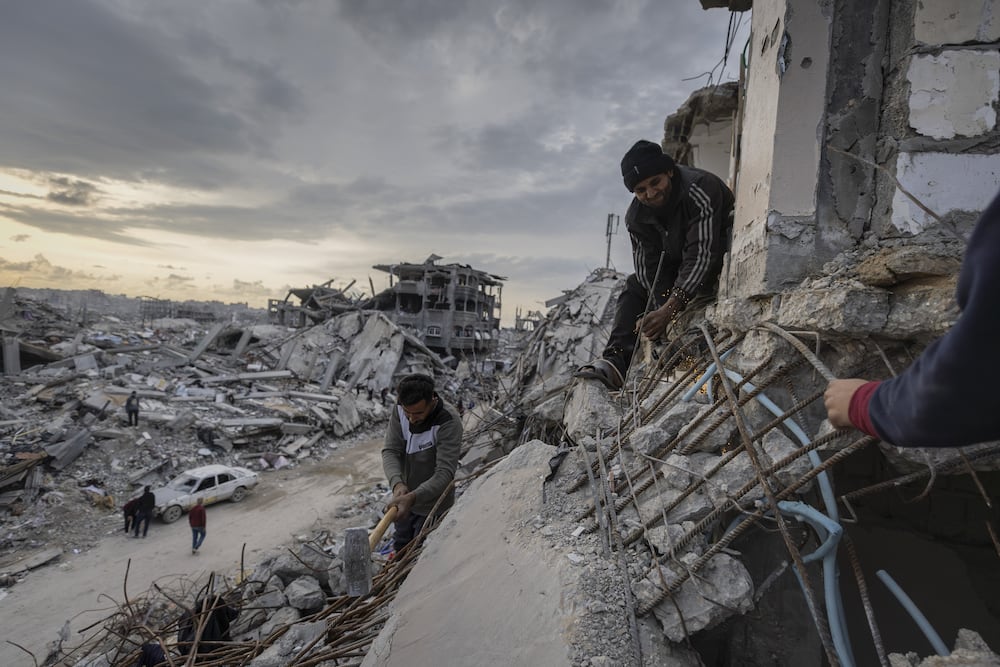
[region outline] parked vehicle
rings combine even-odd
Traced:
[[[155,513],[166,523],[177,521],[183,514],[194,506],[199,498],[203,498],[205,506],[228,499],[233,502],[241,502],[249,491],[259,483],[258,474],[245,468],[214,464],[188,470],[182,473],[163,486],[153,489],[156,500]]]

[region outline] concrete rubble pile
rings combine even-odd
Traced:
[[[119,521],[117,507],[147,484],[157,486],[185,469],[214,462],[260,469],[280,468],[336,449],[339,438],[385,421],[393,398],[389,390],[402,374],[421,371],[436,376],[445,397],[455,383],[451,371],[417,340],[377,312],[348,312],[311,328],[297,329],[261,324],[244,327],[219,323],[208,329],[190,320],[156,320],[148,327],[127,318],[108,315],[84,328],[43,304],[15,297],[8,289],[0,319],[4,340],[5,379],[0,386],[0,554],[0,575],[7,584],[15,582],[19,573],[57,556],[63,550],[84,550],[96,540],[92,524]],[[123,405],[134,390],[141,405],[138,427],[128,427]]]
[[[501,378],[496,401],[465,413],[466,437],[458,501],[427,546],[439,557],[416,565],[438,571],[415,585],[443,591],[458,567],[472,581],[498,580],[504,590],[519,591],[523,581],[559,581],[558,610],[537,612],[564,614],[562,635],[574,665],[641,664],[695,666],[742,655],[749,664],[767,664],[780,649],[785,664],[818,664],[824,654],[812,609],[836,608],[837,598],[819,584],[828,574],[820,543],[841,533],[809,512],[816,506],[837,517],[827,480],[809,450],[816,446],[825,459],[848,441],[820,425],[817,387],[823,382],[797,350],[771,331],[758,328],[739,334],[710,328],[678,330],[674,344],[641,345],[623,391],[610,393],[595,382],[575,379],[572,371],[601,352],[623,275],[600,269],[558,302],[526,342],[510,376]],[[231,603],[242,609],[233,629],[234,663],[263,667],[291,664],[338,652],[345,643],[367,655],[364,665],[389,664],[386,651],[403,617],[376,608],[394,599],[401,564],[373,562],[373,572],[395,583],[362,604],[373,616],[360,620],[351,615],[358,604],[345,596],[340,541],[326,534],[260,558],[248,576],[219,582]],[[379,315],[352,312],[291,335],[261,327],[251,373],[289,371],[303,384],[282,392],[255,380],[251,393],[284,421],[325,423],[315,409],[329,414],[325,429],[350,428],[354,418],[338,408],[350,402],[359,413],[384,411],[377,399],[383,384],[403,371],[443,372],[436,358]],[[889,654],[893,666],[995,664],[996,657],[974,632],[962,629],[950,659]],[[116,664],[114,650],[135,650],[141,635],[122,645],[121,638],[108,634],[80,665],[95,667]],[[512,570],[519,583],[505,582],[488,554],[504,553],[512,542],[525,561]],[[472,609],[404,587],[399,593],[420,611],[441,603],[461,617]],[[363,514],[370,526],[383,487],[359,497],[345,513]],[[812,584],[811,604],[795,576],[788,544],[793,544]],[[172,633],[179,610],[160,601],[148,601],[148,609],[161,609],[163,633]],[[318,400],[331,365],[339,368],[329,380],[336,402]],[[727,381],[712,371],[715,353],[726,358]],[[738,420],[726,400],[733,391],[741,404]],[[241,375],[218,367],[203,379]],[[493,611],[504,614],[500,591],[493,591]],[[774,514],[772,499],[780,499],[781,526]],[[354,646],[353,626],[366,629]],[[499,512],[494,523],[482,521],[489,512]],[[482,558],[469,558],[469,550],[482,549]],[[243,407],[243,398],[224,408]],[[851,360],[864,356],[860,345]]]
[[[813,470],[858,434],[832,432],[823,420],[821,393],[825,383],[798,348],[758,323],[739,334],[711,327],[714,311],[686,314],[671,345],[641,343],[622,393],[610,393],[597,382],[576,380],[572,371],[599,355],[609,329],[623,276],[599,269],[554,307],[532,336],[500,401],[476,418],[464,463],[469,469],[503,455],[518,445],[538,438],[568,455],[554,479],[574,480],[568,491],[588,495],[589,510],[578,514],[570,527],[546,526],[551,535],[569,529],[580,541],[593,532],[610,532],[609,542],[621,538],[639,616],[656,618],[658,626],[639,622],[641,645],[665,643],[674,650],[693,645],[708,662],[724,653],[764,661],[779,645],[793,664],[813,664],[824,648],[817,638],[789,650],[786,637],[817,635],[809,605],[832,608],[840,604],[838,596],[823,592],[817,535],[825,535],[823,511],[836,521],[839,511],[827,473]],[[816,331],[837,375],[888,359],[900,368],[923,341],[918,302],[893,301],[878,326],[892,313],[899,325],[899,343],[876,352],[871,340],[853,340],[828,319],[866,316],[862,308],[854,315],[835,296],[837,281],[862,269],[873,275],[877,265],[894,280],[911,273],[941,277],[921,283],[936,294],[953,289],[954,252],[947,240],[921,253],[881,251],[833,265],[825,286],[781,306],[785,324]],[[942,474],[967,472],[946,462],[963,461],[954,451],[915,451],[880,445],[895,474],[941,469]],[[789,567],[790,559],[781,531],[802,551],[817,599],[809,603]],[[711,332],[717,352],[726,359],[727,379],[740,403],[741,424],[735,419],[703,334]],[[996,467],[997,456],[976,461],[975,451],[992,452],[990,444],[964,449],[978,469]],[[777,531],[770,498],[779,498],[785,527]],[[595,504],[614,517],[595,519]],[[752,457],[743,445],[745,431],[753,445]],[[902,656],[893,654],[893,664],[911,664]],[[822,508],[818,519],[812,513],[812,507]]]
[[[511,373],[500,379],[501,388],[494,404],[478,412],[467,422],[463,464],[468,471],[508,453],[516,446],[534,438],[547,439],[561,428],[565,413],[571,416],[601,412],[596,410],[582,411],[566,408],[566,393],[574,380],[572,374],[581,365],[599,355],[613,318],[616,299],[623,285],[624,274],[601,268],[592,273],[583,284],[564,295],[526,341]],[[605,400],[596,390],[591,397],[599,407]]]

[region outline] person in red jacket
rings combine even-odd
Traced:
[[[136,516],[139,510],[140,499],[137,497],[131,499],[123,505],[124,530],[127,534],[131,529],[136,519]]]
[[[197,554],[199,549],[205,538],[206,534],[207,520],[203,498],[198,498],[197,503],[189,512],[189,522],[192,532],[192,554]]]

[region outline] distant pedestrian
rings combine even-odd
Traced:
[[[192,532],[192,554],[197,554],[199,549],[205,538],[207,525],[207,518],[203,498],[197,498],[197,504],[189,511],[189,522]]]
[[[386,400],[388,392],[388,387],[383,387],[380,391],[380,399],[383,404],[387,401]]]
[[[210,447],[214,446],[214,437],[215,439],[214,428],[208,424],[200,424],[196,431],[198,439],[204,444]]]
[[[142,534],[143,539],[147,536],[149,523],[153,515],[156,502],[155,496],[151,490],[151,486],[144,486],[144,492],[139,499],[139,507],[134,522],[134,526],[133,533],[134,537],[139,537],[140,525],[143,529]]]
[[[140,499],[138,497],[128,500],[123,506],[124,530],[127,534],[134,524],[139,507],[139,503]]]
[[[139,404],[139,400],[136,391],[132,391],[130,395],[127,399],[125,405],[128,421],[130,426],[138,426]]]

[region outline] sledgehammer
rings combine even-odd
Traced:
[[[398,509],[394,506],[388,509],[383,517],[369,535],[367,529],[363,527],[349,528],[345,530],[345,542],[342,552],[342,556],[347,595],[353,597],[359,597],[367,595],[371,589],[372,578],[371,563],[371,554],[388,527],[395,519]]]

